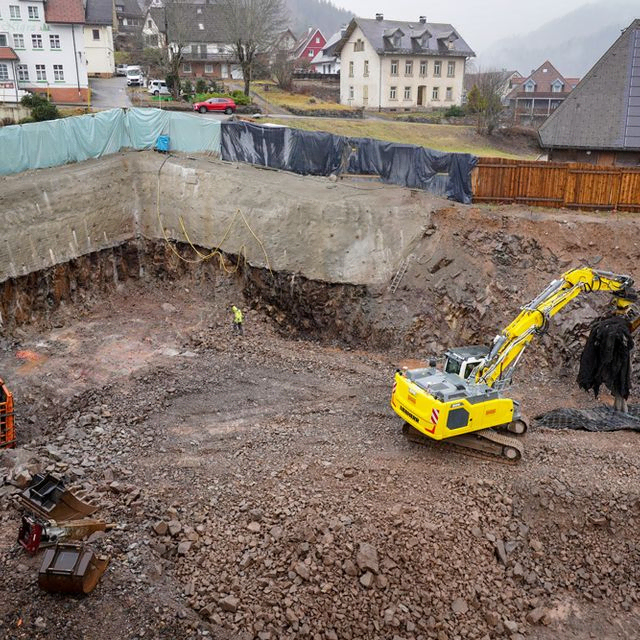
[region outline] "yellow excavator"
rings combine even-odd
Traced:
[[[617,313],[631,317],[631,306],[637,299],[632,277],[584,267],[568,271],[552,282],[533,300],[522,308],[519,314],[493,341],[491,347],[475,346],[450,349],[446,352],[443,370],[437,369],[435,361],[425,368],[396,370],[391,399],[391,407],[405,422],[405,434],[412,440],[423,441],[442,440],[491,455],[497,455],[512,461],[520,459],[523,449],[520,436],[526,432],[527,424],[522,416],[518,402],[503,395],[502,391],[510,384],[514,370],[529,342],[547,329],[549,319],[580,294],[601,291],[613,294]]]

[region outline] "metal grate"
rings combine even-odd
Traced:
[[[534,426],[556,429],[564,429],[585,430],[595,432],[607,432],[621,430],[629,430],[640,431],[640,405],[629,405],[627,414],[615,411],[610,407],[604,405],[589,409],[556,409],[544,414],[535,417]]]

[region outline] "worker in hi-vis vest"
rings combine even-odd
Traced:
[[[244,320],[242,311],[234,305],[231,308],[233,315],[233,328],[235,334],[243,335],[243,320]]]

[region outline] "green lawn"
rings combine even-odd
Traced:
[[[263,120],[281,125],[313,131],[323,131],[351,137],[364,137],[402,143],[414,144],[448,152],[470,153],[479,156],[532,159],[536,159],[536,153],[530,149],[511,148],[497,144],[492,140],[478,134],[472,126],[408,123],[366,118],[364,120],[343,118],[280,118],[276,116],[268,116]]]

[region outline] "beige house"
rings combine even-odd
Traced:
[[[83,30],[87,68],[87,72],[90,77],[112,77],[115,71],[113,27],[113,0],[84,0],[86,20]]]
[[[374,19],[353,18],[336,48],[336,52],[340,57],[340,104],[369,109],[406,110],[461,105],[463,94],[465,61],[475,55],[451,24],[428,23],[423,15],[417,22],[386,21],[381,13]]]

